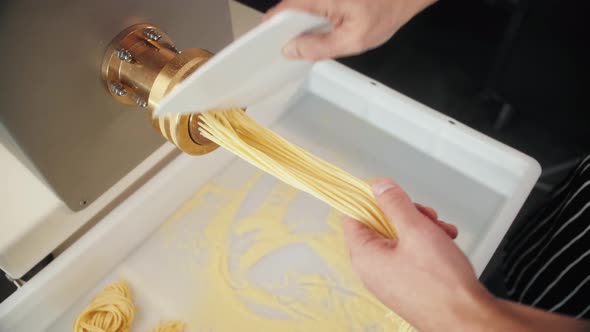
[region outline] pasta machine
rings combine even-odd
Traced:
[[[19,52],[4,52],[1,59],[6,65],[3,71],[4,86],[0,93],[4,106],[0,114],[0,156],[3,172],[0,215],[0,268],[16,281],[52,252],[57,252],[111,211],[117,203],[126,197],[179,152],[174,149],[162,149],[163,135],[149,126],[150,114],[140,110],[151,109],[158,93],[162,94],[185,74],[190,73],[211,55],[207,50],[217,52],[233,39],[232,27],[242,31],[253,22],[252,15],[243,14],[246,7],[233,5],[243,17],[232,24],[228,2],[215,0],[125,1],[106,0],[97,2],[39,3],[32,1],[6,1],[2,3],[0,30],[1,39]],[[215,147],[207,142],[200,142],[198,132],[179,131],[176,141],[186,152],[203,153]],[[136,56],[132,61],[121,61],[125,54],[116,55],[111,42],[136,43],[124,45]],[[123,84],[119,90],[112,86],[106,87],[102,75]],[[174,42],[157,26],[146,26],[146,21],[162,27],[175,36]],[[204,48],[188,50],[192,45]],[[170,128],[169,124],[163,124],[161,129]],[[162,154],[154,157],[156,150]]]
[[[0,155],[3,171],[0,216],[0,268],[20,287],[0,304],[0,331],[61,331],[71,328],[72,321],[93,295],[107,283],[121,277],[129,280],[142,305],[133,328],[148,329],[164,310],[189,318],[201,284],[189,272],[198,263],[196,239],[202,231],[198,221],[207,220],[208,214],[227,207],[206,200],[205,209],[190,209],[190,199],[215,178],[229,188],[254,176],[262,179],[246,193],[241,213],[255,210],[277,182],[199,135],[198,112],[154,118],[151,114],[178,90],[227,49],[244,39],[231,40],[258,25],[262,14],[236,3],[216,0],[128,1],[56,2],[7,1],[3,6],[0,35],[19,52],[3,52],[2,61],[13,65],[4,71],[6,85],[0,92],[6,107],[0,112]],[[537,161],[335,61],[323,61],[304,68],[299,78],[266,87],[265,98],[247,103],[248,115],[286,138],[361,178],[381,175],[394,177],[418,203],[434,206],[443,220],[452,220],[461,230],[457,242],[480,276],[541,173]],[[320,273],[318,259],[301,245],[286,248],[260,266],[260,276],[283,275],[285,269],[301,268]],[[319,232],[318,222],[326,218],[328,207],[303,194],[288,207],[287,217],[308,233]],[[247,56],[242,60],[238,51],[234,69],[255,66],[260,70],[272,65]],[[22,277],[49,254],[52,261],[32,276]],[[171,228],[163,223],[172,216],[191,210]],[[247,88],[265,89],[259,81]]]

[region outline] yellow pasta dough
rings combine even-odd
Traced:
[[[201,131],[202,135],[257,167],[273,175],[291,186],[308,193],[325,202],[339,211],[360,221],[386,237],[392,238],[396,236],[394,228],[377,205],[371,190],[370,185],[337,167],[326,162],[303,149],[289,142],[272,131],[260,125],[253,120],[240,109],[229,109],[207,112],[201,115]]]
[[[129,331],[134,317],[135,307],[133,303],[128,285],[124,282],[117,282],[107,285],[91,302],[74,323],[74,332],[125,332]]]

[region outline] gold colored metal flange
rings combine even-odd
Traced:
[[[164,96],[168,94],[173,88],[196,70],[212,56],[210,52],[200,49],[191,49],[181,52],[176,49],[170,37],[159,28],[146,24],[138,24],[123,30],[111,43],[104,57],[101,70],[103,79],[109,92],[115,99],[124,104],[135,105],[149,109],[148,113],[153,126],[157,130],[169,141],[188,154],[199,155],[207,153],[216,149],[217,145],[201,135],[199,131],[198,114],[165,116],[158,118],[152,118],[152,113]]]

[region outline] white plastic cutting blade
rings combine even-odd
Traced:
[[[207,110],[249,106],[263,99],[285,84],[308,74],[313,63],[302,60],[293,60],[285,58],[282,52],[285,45],[294,38],[304,33],[329,30],[331,26],[326,18],[302,12],[287,10],[274,16],[236,40],[217,54],[170,92],[162,101],[155,111],[154,116],[185,113],[202,112]]]

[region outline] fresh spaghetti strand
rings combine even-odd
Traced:
[[[325,202],[339,211],[360,221],[386,237],[394,238],[396,234],[392,224],[387,220],[375,201],[369,184],[291,143],[267,128],[257,123],[253,120],[240,109],[230,109],[207,112],[201,115],[200,131],[202,135],[259,168],[300,190],[304,191]]]
[[[116,282],[105,287],[102,292],[97,295],[80,315],[74,324],[74,332],[129,332],[134,316],[135,309],[128,286],[125,282]]]

